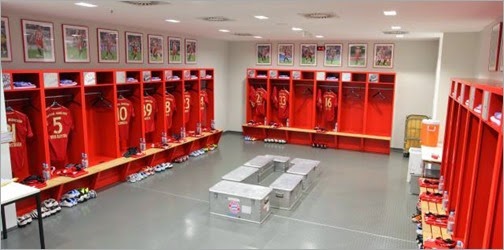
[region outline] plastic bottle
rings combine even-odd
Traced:
[[[264,124],[262,125],[267,125],[267,117],[265,115],[264,120]]]
[[[464,246],[462,241],[458,240],[456,244],[455,249],[464,249]]]
[[[167,143],[167,136],[166,132],[162,132],[161,135],[161,143],[162,145],[166,145]]]
[[[452,235],[453,235],[455,223],[455,212],[453,211],[451,211],[448,218],[447,227],[447,232]]]
[[[334,131],[337,132],[338,130],[338,124],[336,121]]]
[[[212,118],[211,123],[211,130],[215,130],[215,122]]]
[[[444,177],[442,176],[440,176],[439,181],[438,188],[438,192],[443,193],[444,189]]]
[[[286,127],[289,127],[290,123],[289,122],[289,118],[287,118],[286,121]]]
[[[142,153],[146,151],[146,143],[144,138],[140,138],[140,150]]]
[[[186,137],[185,128],[186,127],[182,127],[181,130],[181,136],[180,134],[181,139],[184,139]]]
[[[197,123],[196,126],[196,135],[201,135],[201,123]]]
[[[448,192],[446,191],[445,190],[443,194],[442,204],[442,208],[445,212],[448,208]]]
[[[43,178],[47,181],[47,180],[51,179],[51,175],[50,170],[47,163],[42,163],[42,169],[43,167],[42,174]]]
[[[88,159],[88,155],[86,153],[82,153],[81,156],[82,157],[81,162],[82,168],[87,168],[89,165]]]

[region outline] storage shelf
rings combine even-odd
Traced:
[[[35,92],[40,91],[40,88],[28,88],[24,89],[4,89],[4,92]]]

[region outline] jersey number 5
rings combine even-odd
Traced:
[[[53,133],[56,134],[60,134],[62,131],[63,127],[61,121],[61,117],[59,116],[55,117],[53,117],[53,126],[58,127],[57,129],[54,129]]]

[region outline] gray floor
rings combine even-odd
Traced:
[[[181,164],[176,164],[174,169],[154,176],[139,183],[124,183],[99,192],[98,198],[70,209],[64,209],[60,214],[44,219],[47,248],[82,248],[159,249],[174,248],[178,249],[243,248],[416,248],[414,228],[409,221],[410,214],[414,211],[415,197],[408,194],[405,180],[407,163],[400,153],[393,153],[389,156],[340,150],[321,150],[304,146],[268,144],[260,142],[244,142],[239,135],[227,134],[222,137],[219,150]],[[292,211],[273,210],[273,214],[261,226],[212,215],[208,211],[208,188],[217,182],[221,176],[258,154],[267,153],[322,160],[323,173],[317,184],[303,198]],[[25,228],[10,231],[7,240],[1,240],[2,248],[38,248],[37,224],[33,223]]]

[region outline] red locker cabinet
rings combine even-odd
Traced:
[[[202,131],[206,132],[211,130],[212,123],[213,123],[215,118],[214,115],[214,83],[215,75],[213,69],[200,69],[200,107],[201,117],[200,119],[201,123]]]
[[[183,98],[184,102],[183,105],[184,119],[184,123],[187,135],[194,135],[196,131],[197,124],[201,123],[200,122],[200,91],[199,70],[184,70],[184,82],[183,80],[184,88]]]
[[[184,125],[183,117],[184,111],[184,103],[183,96],[184,92],[183,77],[183,70],[165,70],[165,103],[164,107],[165,111],[166,127],[167,136],[172,139],[180,135],[181,129]]]
[[[441,171],[446,180],[445,187],[449,194],[449,211],[455,211],[455,229],[453,239],[464,241],[464,246],[468,248],[502,248],[502,127],[501,123],[502,101],[502,83],[483,79],[452,79],[452,83],[448,106],[443,162]]]

